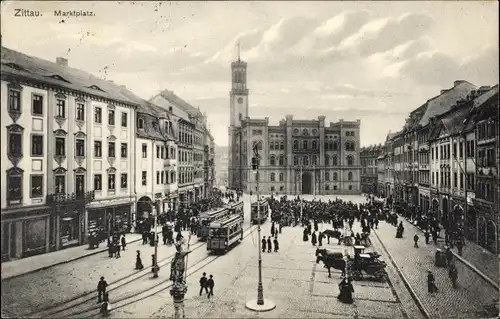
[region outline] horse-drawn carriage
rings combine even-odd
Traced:
[[[354,246],[355,255],[353,259],[349,259],[347,264],[348,270],[350,274],[354,280],[363,280],[364,278],[368,278],[377,280],[381,281],[385,281],[387,274],[385,270],[386,264],[385,262],[378,259],[381,255],[376,252],[366,253],[364,252],[365,248],[364,246]]]

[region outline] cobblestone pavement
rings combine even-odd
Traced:
[[[390,280],[393,284],[368,281],[355,282],[355,303],[351,305],[343,304],[337,300],[340,271],[332,270],[332,278],[328,278],[328,272],[322,265],[315,263],[315,249],[310,242],[302,242],[302,229],[298,227],[285,227],[279,237],[280,249],[278,253],[263,253],[263,277],[264,297],[276,302],[276,308],[269,312],[257,314],[245,308],[246,301],[257,298],[258,259],[257,254],[257,232],[253,233],[239,245],[211,264],[188,277],[188,290],[185,301],[185,313],[187,318],[421,318],[417,308],[399,280]],[[174,312],[172,298],[166,290],[151,298],[117,308],[111,314],[111,318],[171,318]],[[206,295],[199,296],[198,280],[202,273],[213,274],[215,283],[214,297],[209,300]],[[344,252],[344,247],[331,240],[331,245],[324,245],[330,250]],[[263,227],[262,235],[269,236],[270,223],[265,223]],[[405,295],[401,298],[395,294],[393,285]],[[394,276],[395,270],[391,269],[388,273],[390,277]],[[321,224],[320,229],[329,227]]]
[[[142,240],[128,245],[126,251],[121,252],[121,259],[109,258],[107,253],[98,254],[47,269],[21,276],[1,281],[2,295],[2,303],[1,312],[9,317],[17,317],[38,312],[47,307],[54,306],[65,301],[69,301],[96,290],[99,277],[104,276],[110,285],[121,278],[135,273],[136,250],[140,250],[143,264],[147,268],[144,272],[151,267],[151,256],[154,252],[154,248],[149,245],[142,245]],[[158,248],[159,263],[170,261],[175,251],[174,247],[160,244]],[[249,227],[250,198],[245,196],[245,227]],[[196,236],[192,236],[190,244],[195,247],[198,240]],[[138,281],[150,281],[148,276]],[[188,239],[188,232],[183,232],[183,236]],[[204,246],[199,249],[205,254]],[[165,266],[163,271],[168,272]],[[123,289],[128,289],[129,284]]]
[[[378,229],[376,233],[406,278],[409,284],[430,314],[432,318],[482,318],[497,315],[491,312],[491,308],[498,300],[499,292],[486,283],[479,275],[460,262],[456,263],[458,271],[458,289],[453,289],[448,274],[447,269],[434,266],[434,255],[437,247],[432,244],[426,245],[424,238],[420,231],[413,227],[402,218],[405,229],[404,237],[400,239],[395,239],[396,228],[384,222],[380,222]],[[427,270],[433,271],[439,291],[433,294],[427,293]],[[413,234],[419,234],[419,248],[413,248]]]

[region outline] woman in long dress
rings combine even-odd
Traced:
[[[304,228],[303,233],[303,241],[306,242],[308,241],[308,233],[307,228]]]

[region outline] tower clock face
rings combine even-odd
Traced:
[[[243,98],[239,97],[241,98],[238,98],[237,102],[240,104],[244,103],[243,102]]]

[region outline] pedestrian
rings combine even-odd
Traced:
[[[140,252],[139,250],[135,251],[137,252],[136,259],[136,264],[135,269],[138,270],[142,270],[144,267],[142,263],[142,261],[140,256]]]
[[[437,244],[438,236],[437,231],[435,230],[433,230],[432,236],[433,240],[433,244]]]
[[[163,244],[166,245],[167,243],[167,233],[165,232],[163,232],[162,235]]]
[[[262,252],[265,252],[266,250],[266,245],[267,243],[266,236],[263,236],[262,241],[261,239],[262,247]]]
[[[203,288],[205,290],[207,294],[209,293],[207,285],[207,282],[208,280],[206,276],[206,275],[205,271],[199,281],[200,285],[200,289],[199,294],[201,296],[203,292]]]
[[[452,252],[450,248],[448,247],[446,247],[446,254],[445,252],[446,256],[447,266],[450,267],[453,265],[453,257],[454,257]]]
[[[207,283],[206,283],[209,290],[208,295],[208,299],[209,297],[214,295],[213,292],[214,284],[213,275],[210,275],[208,281],[207,279]]]
[[[125,234],[122,234],[121,241],[122,250],[125,250],[126,246],[126,243]]]
[[[279,250],[279,244],[278,239],[276,236],[274,239],[274,252],[278,252]]]
[[[99,304],[102,300],[102,298],[106,293],[106,289],[108,285],[104,277],[101,277],[99,282],[98,283],[97,287],[98,297],[98,302]]]
[[[109,301],[109,294],[107,293],[105,293],[103,302],[101,305],[100,309],[100,313],[102,317],[109,317],[109,315],[111,311],[111,305]]]
[[[457,248],[459,256],[462,256],[463,250],[463,244],[462,239],[459,239],[457,243]]]
[[[452,285],[455,290],[456,288],[456,284],[458,276],[458,271],[455,265],[452,265],[449,269],[449,276],[452,282]]]
[[[270,233],[271,231],[271,237],[274,237],[275,233],[275,223],[273,222],[271,226]]]
[[[143,244],[144,245],[148,243],[148,234],[150,234],[146,231],[145,230],[142,234]]]
[[[268,253],[271,253],[272,251],[272,245],[271,236],[269,236],[267,240],[267,243]]]
[[[113,244],[115,252],[116,257],[117,259],[121,257],[120,252],[120,247],[118,243],[114,244]]]
[[[183,238],[183,237],[180,231],[179,231],[176,237],[176,242],[178,242],[182,240]]]
[[[279,227],[279,232],[281,235],[282,231],[282,228],[283,226],[281,222],[280,223],[278,227]]]
[[[317,241],[317,237],[314,231],[311,236],[311,242],[313,246],[316,246]]]
[[[435,283],[435,278],[432,272],[429,269],[427,277],[428,292],[431,293],[437,292],[437,287]]]
[[[324,236],[322,232],[319,232],[318,240],[319,246],[320,247],[322,247],[322,243],[323,239]]]
[[[108,254],[109,258],[113,257],[114,253],[114,246],[112,242],[108,240]]]
[[[414,247],[417,248],[419,247],[418,244],[419,237],[416,233],[413,238],[414,242]]]
[[[424,233],[425,243],[428,244],[429,244],[429,239],[430,235],[428,230],[426,229]]]

